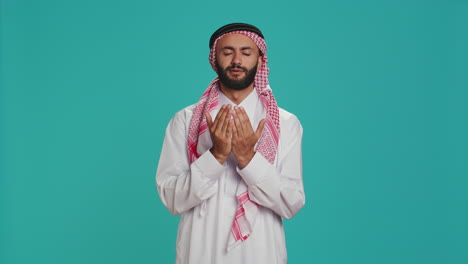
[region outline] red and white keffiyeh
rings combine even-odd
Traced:
[[[269,70],[267,64],[268,61],[266,53],[267,48],[264,39],[252,32],[248,31],[232,31],[221,36],[216,39],[210,51],[209,60],[213,69],[217,72],[215,63],[216,57],[216,46],[219,39],[228,34],[242,34],[251,38],[256,44],[262,53],[263,57],[263,62],[260,69],[255,76],[254,85],[256,91],[266,110],[266,121],[262,135],[257,145],[256,150],[273,165],[278,147],[280,131],[279,112],[277,103],[269,86],[268,77]],[[210,112],[218,107],[219,101],[219,80],[217,76],[210,84],[195,107],[189,128],[188,141],[188,151],[190,162],[194,162],[201,155],[197,151],[198,139],[202,134],[207,132],[208,128],[203,112]],[[228,247],[230,249],[246,240],[250,236],[258,209],[258,205],[254,202],[250,200],[246,183],[241,180],[236,193],[238,201],[238,206],[235,215]]]

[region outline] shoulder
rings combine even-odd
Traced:
[[[196,104],[192,104],[180,110],[176,113],[172,119],[173,120],[190,120],[193,114],[193,112],[196,106]]]
[[[176,113],[169,122],[168,127],[171,131],[183,129],[185,131],[188,127],[190,123],[196,104],[193,104],[182,109],[177,112]]]
[[[299,143],[302,142],[303,130],[302,126],[298,118],[293,114],[279,107],[280,123],[280,132],[279,149],[280,157],[290,152],[291,149]]]
[[[281,130],[286,131],[300,133],[302,133],[302,126],[298,118],[293,114],[289,112],[282,108],[279,108],[280,122]]]

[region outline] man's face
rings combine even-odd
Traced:
[[[216,51],[216,67],[218,71],[218,75],[221,83],[229,89],[238,90],[242,90],[250,86],[253,82],[258,68],[261,68],[262,63],[262,59],[258,48],[252,39],[242,34],[230,34],[223,37],[217,42]]]

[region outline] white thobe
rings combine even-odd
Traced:
[[[156,176],[157,187],[161,200],[172,214],[181,216],[178,230],[176,248],[176,264],[264,264],[287,263],[286,246],[282,218],[291,218],[303,207],[305,200],[302,178],[302,127],[296,116],[280,108],[280,137],[275,164],[270,164],[258,151],[245,168],[239,169],[236,159],[231,155],[224,164],[220,164],[209,150],[212,145],[209,130],[199,138],[198,151],[202,155],[191,164],[187,150],[187,138],[190,123],[195,104],[178,112],[170,122],[167,128]],[[258,204],[259,209],[250,238],[228,252],[227,248],[237,204],[236,190],[240,180],[244,180],[248,188],[250,199]],[[260,121],[267,115],[265,109],[256,92],[254,91],[238,105],[244,107],[255,131]],[[219,107],[210,113],[214,121],[221,105],[226,104],[236,105],[220,92],[219,97]]]

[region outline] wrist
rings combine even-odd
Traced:
[[[218,152],[213,148],[211,148],[210,151],[215,158],[220,164],[224,164],[228,157],[228,155],[224,155]]]
[[[238,165],[240,169],[242,169],[246,167],[250,162],[253,158],[255,154],[255,152],[253,151],[246,154],[241,157],[238,158]]]

